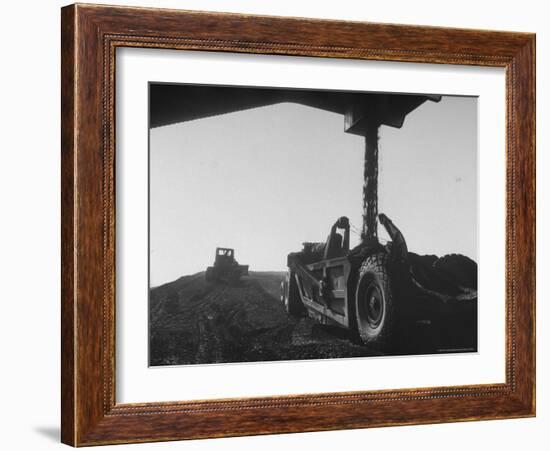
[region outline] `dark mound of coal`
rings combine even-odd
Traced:
[[[466,290],[477,290],[478,267],[476,262],[466,256],[458,254],[452,254],[444,256],[440,258],[434,255],[420,255],[410,252],[408,256],[412,274],[417,282],[427,289],[450,295],[455,295],[463,292]]]

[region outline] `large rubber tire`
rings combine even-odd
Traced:
[[[296,317],[301,317],[305,315],[305,308],[302,302],[298,286],[294,272],[288,272],[285,278],[282,295],[282,299],[284,306],[286,312],[290,315]]]
[[[388,253],[377,253],[366,258],[359,271],[355,300],[357,332],[362,342],[367,345],[382,351],[389,351],[395,330],[395,308],[388,268],[389,260]]]

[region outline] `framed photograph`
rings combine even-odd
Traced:
[[[535,416],[535,38],[534,34],[76,4],[62,10],[62,442],[79,446]]]

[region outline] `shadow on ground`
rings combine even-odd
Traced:
[[[60,428],[56,426],[38,426],[40,427],[35,427],[34,430],[40,435],[52,441],[59,443],[60,441]]]

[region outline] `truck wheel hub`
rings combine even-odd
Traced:
[[[367,321],[371,327],[377,327],[380,323],[382,319],[383,315],[383,299],[382,294],[379,287],[375,283],[368,288],[367,294],[367,300],[366,317]]]

